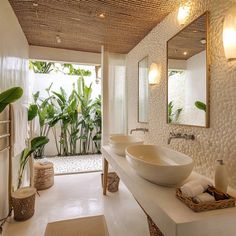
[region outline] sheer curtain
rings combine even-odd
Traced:
[[[109,133],[112,134],[123,134],[127,133],[127,115],[126,108],[127,110],[126,101],[126,55],[118,54],[113,54],[109,53]]]

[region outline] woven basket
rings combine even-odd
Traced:
[[[35,199],[36,189],[31,187],[23,187],[25,188],[21,188],[12,193],[12,202],[14,213],[14,219],[17,221],[24,221],[30,218],[34,215],[35,207]]]
[[[184,196],[179,188],[176,189],[176,197],[179,199],[190,208],[194,211],[197,212],[199,212],[213,210],[226,208],[235,207],[235,198],[227,194],[220,192],[213,187],[210,187],[208,189],[210,188],[210,191],[206,190],[211,194],[217,199],[217,195],[221,194],[220,195],[224,198],[222,200],[208,201],[209,202],[197,203],[193,202],[192,198]]]
[[[147,215],[148,224],[149,228],[150,236],[164,236],[162,232],[160,230],[152,220],[150,217],[150,216]]]
[[[109,172],[108,175],[108,179],[107,190],[110,192],[116,192],[118,191],[120,178],[118,176],[115,172]],[[101,174],[102,184],[103,187],[103,174]]]
[[[35,162],[34,165],[34,187],[38,190],[42,190],[50,188],[54,183],[54,172],[53,163],[41,164],[39,162]]]

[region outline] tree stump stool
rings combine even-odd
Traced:
[[[14,213],[14,219],[17,221],[24,221],[30,218],[34,215],[35,207],[35,199],[36,189],[31,187],[23,187],[25,188],[21,188],[12,193],[12,202]]]
[[[40,162],[35,162],[34,165],[34,187],[38,190],[42,190],[50,188],[54,183],[54,172],[53,163],[49,162],[45,164],[41,164]]]

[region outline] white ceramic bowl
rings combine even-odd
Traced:
[[[126,157],[130,165],[135,170],[137,174],[146,179],[154,183],[165,186],[172,186],[177,184],[181,182],[187,178],[190,174],[194,166],[192,158],[182,153],[175,151],[171,149],[159,146],[151,145],[133,145],[126,148]]]
[[[143,140],[137,138],[133,136],[127,135],[111,135],[109,139],[109,144],[113,152],[121,156],[125,156],[125,151],[128,146],[136,144],[143,144]]]

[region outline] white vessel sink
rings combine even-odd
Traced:
[[[137,138],[133,136],[127,135],[111,135],[109,140],[109,144],[113,152],[117,154],[118,155],[125,156],[125,151],[128,146],[136,144],[143,144],[143,142],[142,140]]]
[[[172,186],[177,184],[181,182],[187,178],[190,174],[193,168],[193,160],[188,156],[179,152],[175,151],[171,149],[153,145],[133,145],[126,148],[126,157],[130,165],[135,170],[137,174],[146,179],[150,181],[159,185],[168,186]]]

